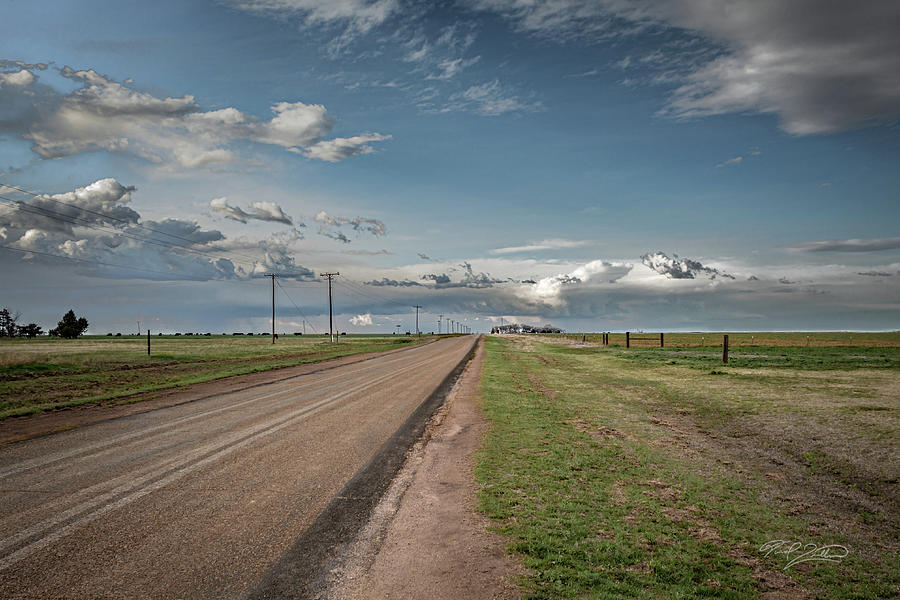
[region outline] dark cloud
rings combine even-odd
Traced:
[[[900,237],[894,237],[892,238],[881,238],[859,239],[812,241],[787,246],[783,246],[783,248],[794,251],[813,252],[870,252],[897,249],[900,248]]]
[[[340,230],[341,227],[349,225],[357,234],[364,233],[369,233],[377,237],[386,235],[386,227],[384,223],[377,219],[360,217],[350,218],[331,215],[327,214],[326,211],[321,211],[314,216],[314,221],[320,223],[319,233],[324,236],[349,244],[351,240]]]
[[[366,285],[382,287],[406,287],[421,286],[423,285],[415,281],[405,280],[401,281],[389,279],[385,277],[380,280],[374,280],[365,282]]]
[[[265,221],[282,223],[288,225],[293,225],[293,219],[285,213],[281,207],[276,203],[265,201],[253,201],[247,211],[239,207],[230,205],[225,197],[210,200],[210,208],[228,218],[243,223],[247,223],[250,219]]]
[[[507,283],[507,280],[493,278],[488,274],[483,272],[475,273],[470,262],[464,262],[459,265],[460,269],[450,269],[452,272],[461,270],[463,274],[461,279],[457,281],[453,281],[450,276],[444,273],[440,274],[429,274],[422,276],[422,280],[434,281],[435,287],[439,289],[454,288],[470,288],[474,289],[489,288],[497,284]]]
[[[522,29],[556,41],[583,38],[619,37],[654,30],[668,29],[683,34],[685,44],[694,43],[698,35],[708,49],[704,62],[697,64],[696,52],[687,64],[673,65],[670,57],[684,53],[671,42],[639,59],[625,58],[622,69],[646,69],[662,64],[657,80],[678,85],[663,113],[682,118],[754,111],[779,115],[784,130],[797,135],[826,133],[858,128],[877,122],[893,122],[900,114],[900,3],[879,0],[853,3],[809,0],[742,2],[727,9],[711,9],[707,0],[640,0],[632,3],[615,0],[559,0],[552,2],[524,2],[517,0],[467,0],[473,7],[499,13]]]
[[[880,271],[867,271],[865,272],[858,272],[858,275],[873,277],[888,277],[893,276],[893,273],[886,272]]]

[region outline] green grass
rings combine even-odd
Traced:
[[[179,387],[226,377],[320,361],[360,353],[385,351],[434,339],[428,336],[416,337],[390,335],[380,336],[343,336],[340,343],[334,345],[324,336],[281,336],[275,344],[266,336],[151,336],[151,357],[146,354],[146,337],[130,336],[120,337],[86,336],[73,341],[50,338],[22,339],[0,338],[0,419],[91,403],[140,401],[149,392]]]
[[[843,371],[818,370],[808,361],[800,367],[726,368],[730,376],[714,376],[698,364],[669,364],[668,355],[640,350],[633,352],[545,344],[553,340],[543,337],[523,342],[489,337],[482,382],[486,413],[492,425],[476,467],[482,512],[494,519],[530,572],[524,584],[528,598],[754,598],[777,592],[783,597],[884,598],[899,592],[897,477],[898,424],[897,373],[890,369]],[[852,551],[841,563],[807,562],[784,570],[785,557],[763,557],[759,546],[776,538],[819,544],[843,544]]]

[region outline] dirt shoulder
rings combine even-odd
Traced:
[[[520,597],[516,582],[523,569],[505,552],[505,538],[487,530],[491,522],[476,512],[478,486],[472,473],[475,453],[488,426],[479,404],[480,379],[485,350],[481,346],[445,403],[429,424],[426,435],[415,447],[403,468],[346,555],[342,567],[333,571],[326,597],[338,599],[412,598],[453,599],[511,599]]]
[[[133,395],[98,404],[89,404],[21,417],[11,417],[0,421],[0,445],[36,437],[108,420],[146,412],[267,384],[367,360],[392,353],[405,351],[410,348],[401,348],[392,350],[351,355],[324,361],[220,379],[188,386]]]

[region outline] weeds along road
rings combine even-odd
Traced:
[[[392,438],[474,347],[475,335],[443,340],[364,361],[216,397],[97,424],[0,448],[0,598],[239,598],[257,589],[263,577],[273,578],[272,569],[314,523],[332,499]]]

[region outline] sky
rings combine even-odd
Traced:
[[[481,332],[504,320],[581,331],[898,330],[900,322],[900,4],[892,1],[518,0],[158,0],[154,2],[5,0],[0,62],[0,305],[49,330],[69,308],[90,321],[89,333],[124,332],[221,332],[270,330],[272,288],[267,273],[276,273],[277,331],[328,332],[328,288],[321,273],[338,272],[333,289],[336,330],[365,333],[414,330],[416,304],[422,331],[446,330],[448,318]]]

